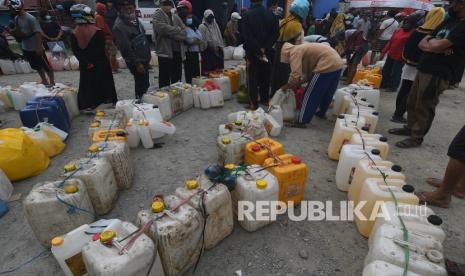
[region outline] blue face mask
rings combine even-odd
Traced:
[[[186,24],[189,26],[191,26],[193,23],[193,19],[191,18],[187,18],[186,20]]]
[[[51,16],[50,15],[46,15],[45,18],[45,20],[49,22],[50,20],[51,22]]]

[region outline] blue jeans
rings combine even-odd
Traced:
[[[389,88],[396,91],[400,84],[402,72],[402,69],[404,65],[403,61],[398,61],[394,60],[388,56],[382,71],[382,79],[381,88]]]

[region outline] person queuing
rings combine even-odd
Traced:
[[[346,31],[343,33],[339,33],[337,39],[341,40],[345,40],[345,52],[340,56],[346,56],[347,64],[347,74],[346,83],[347,85],[351,84],[355,76],[357,69],[358,63],[359,65],[363,58],[367,53],[369,49],[369,44],[367,38],[362,30],[351,29]]]
[[[367,13],[362,13],[360,17],[357,21],[357,24],[353,26],[359,31],[362,31],[365,38],[369,38],[371,27],[371,23],[370,21]]]
[[[113,29],[114,25],[115,22],[118,16],[118,12],[113,2],[111,1],[107,1],[106,8],[104,14],[105,21],[111,30]]]
[[[345,24],[345,16],[343,13],[339,13],[333,22],[331,26],[329,34],[329,38],[331,38],[335,37],[337,33],[346,31]],[[344,40],[339,40],[338,44],[335,46],[335,50],[341,55],[344,51],[345,45]]]
[[[224,32],[224,36],[225,40],[227,46],[237,47],[240,43],[241,41],[239,29],[239,21],[243,18],[236,12],[235,12],[231,14],[231,18],[229,22],[227,23],[226,28]]]
[[[448,150],[449,161],[443,179],[428,178],[426,182],[436,188],[436,190],[432,192],[417,192],[416,194],[419,198],[422,204],[432,205],[443,208],[448,208],[449,204],[450,204],[452,195],[461,199],[465,199],[465,127],[464,125],[451,143]]]
[[[308,16],[307,19],[307,24],[308,28],[307,29],[306,36],[316,35],[316,33],[315,18],[312,16]]]
[[[179,13],[181,18],[187,27],[186,30],[187,35],[185,42],[187,45],[186,53],[186,57],[184,61],[184,65],[185,79],[186,83],[192,83],[192,79],[195,77],[200,76],[200,61],[199,56],[201,49],[206,48],[206,43],[203,39],[202,35],[198,29],[198,25],[193,21],[192,6],[189,1],[180,1],[178,4],[178,10],[182,9],[186,9],[187,13]]]
[[[258,108],[259,104],[258,94],[260,94],[260,103],[264,105],[268,105],[269,97],[271,69],[271,63],[273,55],[273,46],[276,42],[279,34],[279,23],[276,17],[268,10],[263,6],[261,0],[252,0],[251,8],[243,15],[241,22],[242,36],[244,40],[244,48],[246,53],[248,80],[248,85],[250,101],[250,108],[254,110]]]
[[[289,64],[280,62],[281,53],[281,49],[284,43],[288,42],[292,44],[297,45],[302,43],[303,30],[302,21],[307,16],[309,9],[309,5],[302,5],[294,2],[290,7],[290,14],[283,20],[279,24],[279,35],[275,47],[275,55],[272,69],[271,92],[272,95],[288,81],[290,72],[291,72]]]
[[[381,24],[375,35],[374,39],[370,61],[371,65],[375,63],[376,54],[381,52],[385,47],[390,40],[394,33],[399,27],[399,22],[395,18],[396,14],[396,10],[389,10],[387,14],[387,18]]]
[[[409,38],[413,32],[415,22],[413,17],[407,17],[403,22],[402,27],[394,32],[394,33],[389,41],[381,52],[381,61],[387,53],[387,58],[382,70],[382,79],[381,88],[387,89],[391,91],[396,91],[399,86],[401,78],[403,65],[402,54],[406,43]]]
[[[105,4],[101,3],[96,3],[96,13],[95,18],[96,22],[96,26],[102,30],[104,34],[105,38],[105,51],[108,59],[109,59],[113,72],[115,73],[119,72],[119,66],[116,58],[117,52],[116,46],[114,45],[112,32],[108,24],[106,23],[104,15],[106,10]]]
[[[343,62],[338,53],[331,47],[327,45],[318,43],[306,43],[299,45],[293,45],[289,43],[285,43],[282,48],[281,58],[281,62],[289,63],[291,67],[291,72],[288,83],[281,88],[282,90],[297,88],[303,83],[308,82],[306,87],[301,109],[296,122],[291,126],[301,128],[305,128],[306,124],[310,123],[314,115],[316,115],[321,118],[326,118],[326,113],[338,86],[343,66]]]
[[[415,30],[407,41],[402,56],[403,60],[405,64],[403,68],[401,85],[397,95],[395,112],[391,118],[391,122],[402,123],[406,123],[407,121],[404,117],[404,115],[407,110],[407,101],[412,85],[417,73],[417,67],[423,51],[418,46],[419,42],[427,35],[428,35],[443,22],[445,14],[445,10],[439,7],[435,7],[429,12],[426,17],[425,23],[420,27]]]
[[[150,86],[149,75],[149,65],[151,58],[150,47],[145,34],[145,31],[135,12],[135,5],[133,0],[121,0],[118,5],[120,12],[118,17],[115,22],[113,30],[113,35],[117,46],[131,73],[134,77],[135,87],[135,96],[138,100],[146,93],[149,86]]]
[[[224,44],[222,35],[219,27],[216,21],[215,16],[212,10],[208,9],[205,10],[203,20],[199,27],[199,30],[207,44],[207,46],[201,54],[202,60],[202,75],[208,75],[209,72],[220,70],[224,68],[224,59],[223,50]]]
[[[106,103],[116,104],[117,98],[113,77],[110,64],[105,53],[105,39],[103,31],[95,25],[95,20],[91,8],[83,4],[75,4],[70,10],[76,24],[71,40],[71,46],[74,54],[79,61],[80,78],[79,82],[78,99],[79,109],[89,112],[101,104]]]
[[[397,135],[411,136],[395,144],[401,148],[407,148],[420,147],[432,124],[435,114],[436,107],[439,102],[439,97],[442,92],[448,88],[454,72],[465,58],[465,0],[452,0],[448,9],[449,19],[445,20],[431,35],[427,35],[419,44],[419,48],[424,52],[417,67],[418,71],[409,96],[407,105],[408,109],[407,125],[403,128],[389,129],[389,133]]]
[[[159,70],[159,87],[164,87],[180,81],[182,77],[182,63],[185,57],[184,41],[186,38],[186,27],[179,16],[175,13],[171,12],[173,8],[171,0],[160,0],[160,9],[156,10],[153,19],[153,26],[157,56],[158,56]]]
[[[41,10],[40,13],[40,19],[39,23],[42,30],[42,35],[46,42],[58,41],[58,40],[62,39],[63,33],[59,24],[54,20],[53,20],[51,16],[47,10]]]
[[[20,42],[24,58],[28,61],[32,69],[37,70],[43,85],[55,85],[53,70],[47,59],[42,42],[42,30],[38,21],[36,18],[24,10],[24,6],[22,0],[10,0],[9,5],[10,11],[14,19],[14,28],[9,28],[6,30]]]

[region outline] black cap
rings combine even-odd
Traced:
[[[402,188],[402,190],[407,193],[414,193],[415,189],[412,185],[405,184],[407,185],[403,185]]]
[[[393,165],[391,168],[392,171],[397,172],[401,172],[402,171],[402,167],[398,165]]]
[[[362,101],[366,102],[368,100],[365,98],[361,98],[361,102]]]
[[[369,127],[365,126],[361,128],[363,131],[369,131]]]
[[[379,149],[374,149],[370,152],[375,155],[380,155],[380,153],[381,153]]]
[[[121,137],[126,137],[127,135],[128,134],[124,131],[118,131],[117,133],[116,131],[116,136]]]
[[[369,105],[368,106],[368,107],[373,108],[374,108],[376,107],[372,104],[371,104]]]
[[[344,119],[346,117],[343,115],[338,115],[338,119]]]
[[[435,215],[430,215],[429,217],[428,215],[427,221],[431,224],[436,226],[440,226],[443,222],[443,221],[439,216]]]
[[[355,96],[359,93],[356,92],[352,92],[351,95]]]
[[[383,142],[387,142],[388,140],[388,138],[383,136],[379,138],[379,141]]]
[[[154,110],[155,108],[159,108],[159,106],[157,105],[153,105]]]
[[[372,115],[378,116],[379,114],[379,112],[375,111],[376,112],[372,112]]]

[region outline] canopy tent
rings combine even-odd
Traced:
[[[421,10],[430,10],[435,6],[428,0],[351,0],[350,7],[353,8],[411,8]]]

